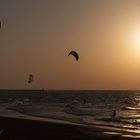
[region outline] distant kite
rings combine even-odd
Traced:
[[[34,75],[33,74],[29,74],[29,76],[28,83],[32,83],[33,79],[34,79]]]
[[[78,62],[79,57],[78,53],[74,51],[72,51],[67,55],[70,56],[68,55],[73,55]]]

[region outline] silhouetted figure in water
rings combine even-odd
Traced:
[[[114,110],[112,116],[112,118],[115,118],[116,116],[116,110]]]
[[[1,20],[0,22],[0,30],[1,28]]]

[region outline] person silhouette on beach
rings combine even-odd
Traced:
[[[84,98],[83,103],[86,104],[86,99],[85,100]]]

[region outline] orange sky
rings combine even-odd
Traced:
[[[0,31],[0,88],[16,89],[33,88],[38,89],[42,88],[47,89],[140,89],[140,0],[75,0],[26,0],[22,1],[18,0],[0,0],[0,19],[2,23],[2,27]],[[79,61],[77,63],[72,56],[67,56],[71,50],[75,50],[79,53],[80,57]],[[27,82],[29,73],[33,73],[35,76],[33,83],[29,85]]]

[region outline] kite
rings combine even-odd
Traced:
[[[33,79],[34,79],[34,75],[33,74],[29,74],[29,76],[28,83],[32,83]]]
[[[79,57],[78,53],[74,51],[72,51],[67,55],[70,56],[68,55],[73,55],[78,62]]]

